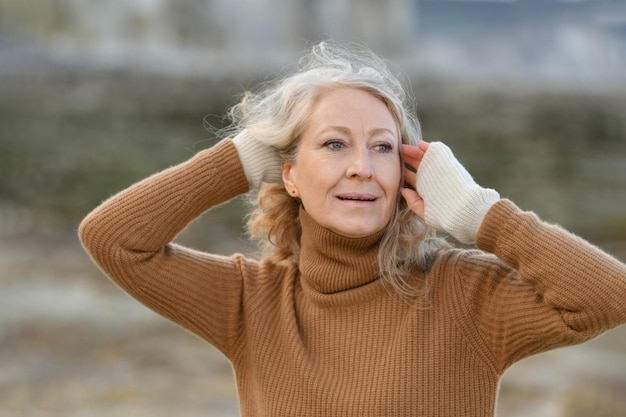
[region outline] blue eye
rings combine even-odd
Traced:
[[[388,153],[392,151],[393,147],[389,144],[377,144],[375,147],[376,150],[381,153]]]
[[[331,140],[324,143],[324,146],[332,150],[341,150],[343,147],[344,146],[342,142],[337,140]]]

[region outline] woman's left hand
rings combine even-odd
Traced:
[[[404,170],[406,187],[402,188],[401,192],[411,210],[422,219],[429,226],[447,233],[464,244],[473,242],[484,217],[491,206],[501,198],[495,190],[480,187],[456,158],[450,148],[440,142],[429,143],[420,141],[417,146],[402,145],[401,151],[406,165]]]
[[[422,159],[428,148],[429,143],[424,141],[419,141],[417,146],[403,144],[401,147],[401,152],[402,158],[405,164],[404,171],[405,184],[400,190],[401,194],[406,201],[411,210],[422,219],[424,219],[424,201],[423,199],[414,188],[416,183],[416,172]]]

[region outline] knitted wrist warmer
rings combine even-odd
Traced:
[[[477,184],[469,173],[457,160],[448,146],[440,142],[431,142],[418,168],[416,182],[416,189],[424,200],[425,207],[424,220],[430,226],[448,233],[462,243],[473,243],[486,212],[501,198],[495,190],[482,188]]]
[[[282,183],[281,160],[275,148],[262,143],[252,136],[245,130],[237,135],[232,141],[236,148],[246,176],[251,188],[259,189],[262,182],[273,183]]]

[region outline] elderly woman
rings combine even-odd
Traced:
[[[587,242],[520,209],[495,191],[478,186],[445,144],[420,141],[419,128],[401,84],[380,59],[365,50],[351,51],[329,43],[315,46],[297,70],[256,94],[247,95],[231,112],[235,121],[232,135],[180,165],[164,170],[126,189],[96,208],[81,224],[80,237],[86,249],[104,272],[140,302],[216,346],[233,363],[242,416],[493,416],[500,375],[512,364],[530,355],[561,346],[583,342],[626,321],[626,266]],[[237,255],[226,257],[195,251],[171,242],[195,218],[212,207],[251,190],[258,191],[257,206],[249,220],[249,233],[263,243],[259,260]],[[464,243],[475,242],[477,249],[456,249],[433,233],[437,229]]]

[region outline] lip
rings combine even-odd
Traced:
[[[336,197],[341,203],[358,206],[368,206],[374,203],[378,200],[378,197],[375,195],[367,193],[346,193],[342,194],[336,195]]]

